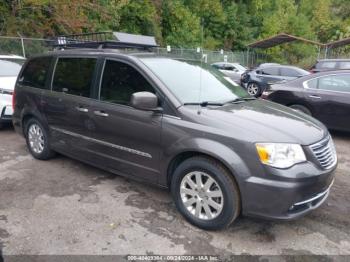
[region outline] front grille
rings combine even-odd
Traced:
[[[329,136],[324,139],[310,146],[311,149],[319,163],[324,169],[329,169],[333,167],[336,163],[337,161],[337,157],[335,147],[331,137]]]

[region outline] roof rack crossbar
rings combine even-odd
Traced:
[[[154,37],[115,32],[105,31],[107,32],[101,32],[87,33],[77,34],[58,36],[53,46],[57,48],[61,48],[65,49],[70,48],[97,48],[102,49],[106,48],[115,49],[127,48],[132,49],[140,49],[147,50],[154,47],[158,47]]]

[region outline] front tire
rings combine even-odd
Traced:
[[[30,152],[34,158],[42,160],[46,160],[52,158],[55,154],[50,148],[48,132],[38,120],[34,118],[32,118],[27,121],[25,130],[26,130],[25,134],[27,146]]]
[[[192,224],[200,228],[208,230],[214,230],[223,228],[228,226],[237,218],[240,213],[241,205],[239,189],[235,181],[232,176],[222,164],[215,160],[205,157],[192,157],[181,163],[176,169],[173,175],[171,185],[171,191],[177,208],[182,215]]]
[[[260,86],[257,83],[253,82],[251,83],[249,83],[247,87],[247,92],[252,96],[257,97],[261,95],[261,91],[262,91]]]

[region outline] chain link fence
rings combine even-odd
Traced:
[[[217,62],[232,62],[239,63],[243,65],[247,66],[249,62],[249,57],[247,56],[247,52],[240,52],[216,51],[195,49],[173,48],[163,48],[159,47],[154,49],[154,52],[162,56],[192,60],[196,60],[200,61],[202,58],[202,61],[209,64]],[[10,37],[0,36],[0,54],[10,54],[17,55],[25,57],[30,57],[34,55],[54,50],[53,49],[53,44],[56,44],[55,40],[34,38],[30,38]]]
[[[52,45],[50,45],[50,42],[54,43],[54,40],[34,38],[28,38],[12,37],[0,36],[0,54],[11,54],[26,57],[30,57],[34,55],[53,50]]]
[[[218,51],[195,49],[173,48],[162,48],[160,47],[153,50],[159,55],[168,57],[191,60],[201,60],[206,63],[211,64],[217,62],[226,62],[239,63],[247,67],[253,67],[261,63],[272,62],[278,62],[273,59],[263,50],[250,50],[238,52],[225,51],[223,50]],[[34,55],[50,51],[52,51],[56,40],[33,38],[0,36],[0,54],[12,54],[26,57],[30,57]],[[350,47],[343,47],[345,48],[332,49],[325,53],[321,51],[307,57],[303,57],[300,61],[290,62],[293,64],[306,68],[315,63],[317,59],[330,58],[350,58]],[[289,55],[284,53],[280,56],[287,56]],[[123,52],[131,52],[127,50]]]

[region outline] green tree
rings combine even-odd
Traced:
[[[162,9],[162,33],[164,44],[173,46],[178,47],[185,47],[192,48],[199,45],[201,41],[201,33],[200,18],[193,14],[189,9],[185,7],[181,1],[177,0],[163,0]]]
[[[139,0],[137,1],[129,1],[127,5],[123,6],[120,10],[120,25],[116,28],[120,31],[131,33],[149,35],[153,35],[160,39],[161,33],[159,22],[159,18],[155,7],[151,1],[147,0]]]

